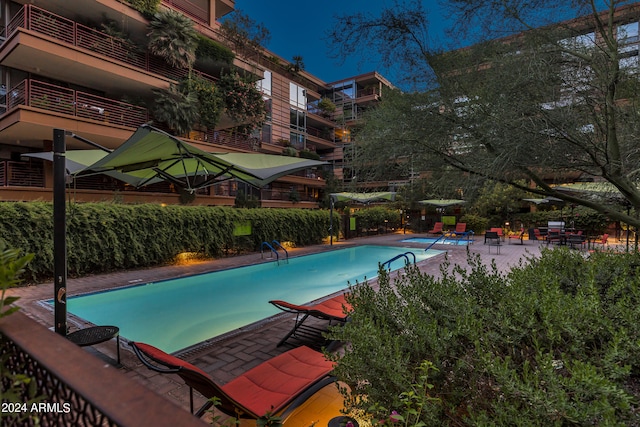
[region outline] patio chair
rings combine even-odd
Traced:
[[[602,247],[603,251],[608,244],[608,242],[609,234],[603,234],[601,238],[593,242],[593,246],[595,249],[596,245],[601,245],[601,249]]]
[[[298,305],[279,300],[272,300],[268,302],[283,311],[296,314],[296,318],[294,326],[288,334],[280,340],[277,346],[281,346],[290,338],[295,338],[301,340],[315,340],[319,336],[323,329],[308,325],[304,325],[305,321],[310,317],[329,321],[329,324],[336,322],[344,324],[353,308],[345,299],[345,294],[341,294],[313,305]]]
[[[493,231],[486,231],[485,233],[484,242],[485,244],[489,243],[495,245],[500,244],[500,237],[497,232]]]
[[[543,236],[543,235],[539,228],[535,228],[534,230],[534,234],[536,238],[536,240],[546,240],[546,236]]]
[[[504,237],[503,230],[501,227],[491,227],[489,231],[497,233],[497,234],[502,241],[504,241]]]
[[[442,222],[436,222],[434,225],[433,229],[427,232],[427,233],[432,234],[442,234],[443,232],[444,223]]]
[[[484,243],[489,245],[489,253],[491,253],[491,247],[495,247],[497,255],[498,253],[499,255],[501,246],[502,246],[500,236],[494,231],[486,231],[485,234],[485,238]]]
[[[562,235],[561,230],[559,229],[549,229],[548,233],[546,237],[547,245],[548,245],[555,242],[559,244],[563,244],[566,240],[566,236]]]
[[[522,230],[518,233],[514,234],[508,236],[509,240],[510,243],[511,239],[515,239],[520,240],[520,244],[524,244],[524,236],[525,232],[524,229],[520,229]]]
[[[454,233],[465,233],[466,231],[466,223],[456,223]]]
[[[330,375],[333,368],[333,362],[327,361],[323,354],[304,346],[290,350],[264,362],[220,387],[204,370],[148,344],[137,342],[129,342],[135,354],[147,368],[157,372],[178,374],[190,389],[190,404],[191,412],[200,418],[213,404],[211,399],[215,397],[220,400],[216,408],[230,416],[241,419],[256,420],[268,412],[283,419],[320,389],[337,380]],[[209,400],[198,411],[194,413],[193,402],[193,389]]]

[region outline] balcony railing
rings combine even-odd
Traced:
[[[201,7],[187,0],[163,0],[162,3],[167,5],[171,7],[200,22],[207,24],[209,23],[209,17],[208,10]]]
[[[8,427],[41,426],[137,426],[145,425],[162,426],[206,426],[204,422],[119,372],[115,367],[106,367],[104,362],[19,312],[3,318],[0,322],[0,361],[2,365],[0,383],[4,391],[10,390],[12,376],[23,375],[31,380],[29,385],[17,386],[17,404],[10,407],[13,413],[6,412],[3,399],[3,410],[0,416],[0,425]],[[29,401],[34,396],[36,401]]]
[[[50,111],[122,126],[136,127],[149,121],[149,114],[145,108],[82,92],[31,79],[27,79],[10,89],[6,96],[7,112],[21,105],[25,105]]]
[[[371,87],[363,89],[357,91],[357,96],[358,98],[367,96],[376,95],[380,95],[380,89],[377,87]]]
[[[40,187],[44,187],[44,175],[42,163],[32,162],[22,162],[3,160],[0,163],[0,186],[7,186]]]
[[[314,136],[328,141],[329,142],[333,142],[332,135],[333,137],[333,129],[328,128],[326,129],[319,129],[314,127],[308,126],[307,125],[306,131],[308,135]]]
[[[299,192],[293,192],[289,190],[286,191],[282,190],[274,189],[270,190],[262,189],[260,192],[260,199],[264,201],[268,200],[272,201],[277,200],[277,201],[308,202],[318,202],[318,198],[306,195]]]
[[[151,55],[132,43],[125,40],[108,35],[98,30],[91,28],[32,5],[28,3],[13,17],[5,29],[5,40],[21,28],[27,29],[53,38],[74,46],[80,47],[143,70],[176,80],[180,80],[186,77],[189,72],[185,69],[178,69],[170,67],[161,59]]]

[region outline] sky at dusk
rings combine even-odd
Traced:
[[[358,55],[348,59],[341,65],[328,55],[331,48],[326,39],[326,33],[334,27],[337,16],[348,15],[358,12],[369,13],[377,17],[384,8],[393,6],[395,0],[325,0],[317,2],[294,0],[235,0],[235,7],[258,23],[262,24],[269,30],[271,37],[266,48],[288,61],[292,61],[293,56],[302,56],[306,71],[328,83],[372,71],[377,71],[394,82],[393,70],[382,69],[375,52],[369,52],[365,55]],[[443,46],[457,45],[456,41],[447,39],[444,31],[452,26],[452,22],[447,20],[447,13],[440,5],[438,0],[423,0],[422,4],[428,15],[429,37],[432,41],[437,40]],[[575,16],[567,16],[563,19],[569,19]],[[597,5],[604,0],[596,0]]]
[[[235,7],[269,30],[271,38],[266,48],[290,62],[295,55],[302,56],[306,71],[307,71],[328,83],[371,71],[378,71],[388,76],[375,59],[375,54],[371,55],[372,59],[363,63],[361,55],[348,59],[343,65],[337,65],[335,60],[328,55],[330,47],[327,45],[326,34],[334,25],[336,16],[350,14],[357,12],[369,12],[377,16],[385,6],[393,5],[393,0],[326,0],[317,2],[294,0],[272,0],[268,2],[259,0],[236,0]],[[433,31],[438,31],[442,18],[436,0],[426,0],[424,4],[425,9],[434,15],[430,19]]]

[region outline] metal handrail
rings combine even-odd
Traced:
[[[284,251],[286,260],[288,264],[289,255],[288,252],[277,240],[273,240],[272,242],[273,246],[279,247],[280,248]]]
[[[415,265],[416,261],[416,257],[414,253],[410,251],[400,254],[381,264],[382,268],[383,267],[387,264],[389,265],[389,270],[390,268],[390,264],[394,261],[403,257],[405,258],[405,265],[406,265],[410,264],[410,260],[408,256],[410,254],[413,258],[413,262]]]
[[[446,240],[446,236],[447,235],[443,234],[440,236],[433,242],[428,246],[425,248],[425,252],[427,251],[436,244],[441,240],[439,239],[445,239],[442,241]]]
[[[277,251],[267,242],[262,242],[260,250],[261,250],[261,258],[264,258],[264,252],[263,250],[265,246],[270,249],[271,253],[272,251],[276,256],[276,260],[278,263],[279,265],[279,255]]]

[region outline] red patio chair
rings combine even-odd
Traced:
[[[284,344],[291,337],[303,340],[315,340],[324,329],[302,324],[310,317],[329,321],[329,323],[336,322],[344,324],[352,310],[352,306],[345,300],[345,294],[341,294],[334,297],[312,305],[297,305],[280,300],[271,300],[269,302],[281,310],[287,312],[296,314],[296,320],[293,328],[285,337],[281,339],[277,346]]]
[[[596,245],[601,245],[601,248],[604,249],[608,244],[608,242],[609,234],[603,234],[602,237],[594,242],[594,247],[596,247]]]
[[[511,239],[515,239],[520,240],[520,244],[524,244],[524,236],[525,232],[524,229],[520,229],[522,230],[518,233],[514,234],[508,236],[509,240],[509,243],[511,240]]]
[[[504,241],[504,236],[503,231],[501,227],[491,227],[489,231],[497,233],[497,234],[502,241]]]
[[[216,408],[230,416],[242,419],[256,420],[268,412],[283,419],[320,389],[336,380],[330,374],[333,368],[333,362],[327,361],[323,354],[304,346],[295,348],[268,360],[221,386],[214,382],[208,374],[199,368],[148,344],[137,342],[130,342],[134,352],[146,367],[157,372],[178,374],[190,389],[190,407],[193,414],[193,389],[209,400],[194,414],[199,417],[214,404],[210,399],[217,397],[220,401]]]
[[[442,222],[436,222],[434,225],[433,229],[427,232],[427,233],[432,234],[442,234],[443,232],[444,223]]]
[[[455,227],[454,233],[466,233],[466,223],[457,223]]]

